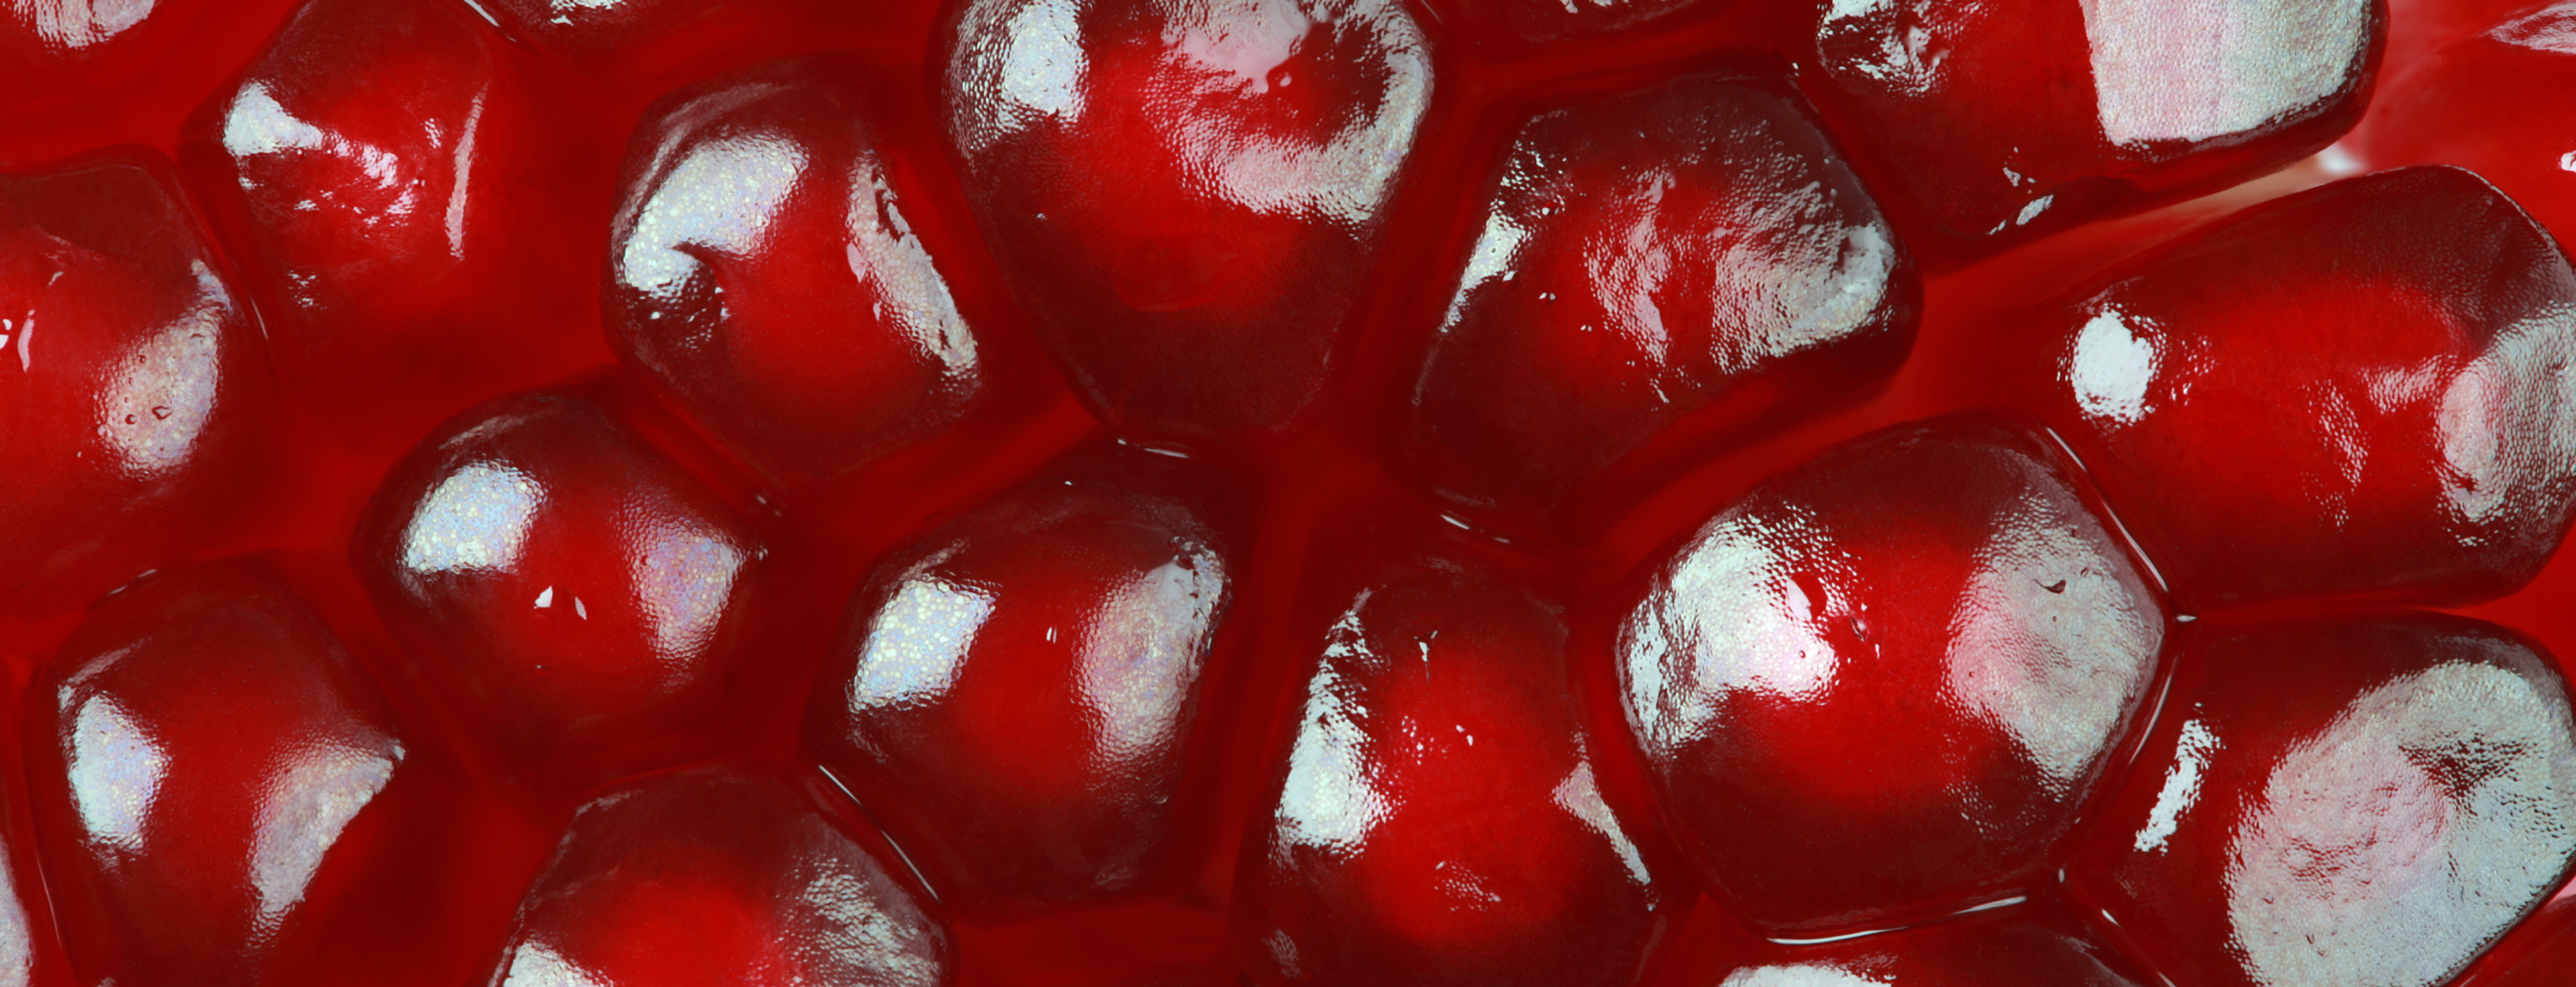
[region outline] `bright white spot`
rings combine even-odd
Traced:
[[[1187,566],[1172,560],[1111,591],[1094,612],[1079,662],[1080,685],[1085,705],[1096,712],[1101,756],[1109,767],[1135,763],[1177,743],[1170,732],[1180,724],[1225,596],[1225,570],[1213,553],[1193,553]]]
[[[1736,508],[1711,521],[1677,558],[1667,580],[1626,620],[1620,639],[1629,712],[1643,742],[1666,750],[1696,741],[1712,724],[1720,696],[1743,689],[1801,700],[1816,700],[1833,686],[1838,657],[1817,614],[1847,613],[1849,600],[1813,600],[1788,567],[1799,564],[1770,550],[1761,525]],[[1837,560],[1803,560],[1810,569],[1835,569]]]
[[[2576,757],[2565,697],[2495,664],[2454,661],[2386,683],[2359,697],[2323,729],[2290,748],[2274,766],[2260,796],[2233,834],[2225,876],[2232,949],[2264,983],[2286,987],[2386,987],[2444,982],[2556,882],[2576,840]]]
[[[2499,41],[2538,51],[2566,55],[2576,55],[2576,3],[2562,2],[2518,17],[2495,28],[2489,35]]]
[[[2081,0],[2089,40],[2098,111],[2105,135],[2114,143],[2128,145],[2171,140],[2200,141],[2240,133],[2309,108],[2338,90],[2365,48],[2362,42],[2372,9],[2368,0]]]
[[[464,246],[468,197],[478,138],[480,118],[484,114],[486,91],[478,89],[462,127],[453,161],[454,177],[445,211],[444,224],[451,259],[461,263],[465,258]]]
[[[2043,196],[2026,204],[2020,211],[2015,221],[2015,225],[2026,226],[2046,211],[2053,202],[2053,194]]]
[[[552,608],[555,588],[550,585],[541,591],[534,604],[537,609]]]
[[[155,476],[185,463],[215,406],[220,379],[221,325],[229,313],[222,304],[223,289],[201,262],[193,267],[201,286],[195,307],[134,347],[98,394],[99,430],[128,473],[139,476]]]
[[[226,117],[222,141],[225,150],[234,158],[247,158],[291,150],[318,151],[326,149],[331,143],[328,135],[319,128],[292,115],[269,92],[264,82],[251,82],[232,102]]]
[[[621,276],[630,287],[658,296],[678,293],[701,269],[704,262],[679,248],[690,245],[734,257],[753,256],[763,247],[772,219],[797,188],[809,163],[801,149],[791,142],[764,136],[748,136],[691,144],[685,157],[669,170],[639,209],[621,260]]]
[[[252,884],[259,893],[263,918],[272,923],[298,903],[343,829],[386,785],[402,755],[400,746],[382,737],[383,751],[344,747],[308,748],[293,752],[291,762],[274,775],[261,807],[252,854]]]
[[[110,698],[94,695],[82,702],[75,716],[68,779],[72,797],[90,841],[130,852],[142,850],[144,827],[169,764],[168,754]]]
[[[2221,741],[2201,719],[2191,719],[2183,725],[2178,742],[2177,759],[2169,768],[2146,825],[2135,837],[2133,848],[2139,852],[2159,851],[2178,829],[2181,816],[2195,805],[2212,755],[2222,748]]]
[[[637,605],[656,640],[655,652],[674,677],[681,677],[712,647],[733,591],[747,561],[746,553],[718,529],[691,525],[665,512],[639,509],[635,523],[619,527],[639,534],[628,549],[631,582]],[[574,602],[577,615],[587,620],[586,607],[577,595]]]
[[[1377,32],[1368,46],[1385,60],[1369,69],[1377,93],[1352,94],[1361,103],[1334,115],[1342,126],[1320,142],[1305,136],[1301,126],[1290,136],[1248,122],[1257,116],[1219,102],[1174,120],[1166,141],[1195,174],[1210,176],[1230,200],[1260,212],[1277,215],[1314,215],[1357,226],[1373,222],[1428,106],[1432,71],[1425,40],[1413,20],[1394,9],[1395,0],[1349,0],[1328,11],[1291,0],[1211,0],[1206,12],[1175,18],[1174,32],[1206,32],[1206,23],[1261,24],[1264,38],[1294,23],[1302,36],[1310,19]],[[1240,97],[1240,79],[1230,70],[1201,81],[1204,93]],[[1246,50],[1268,51],[1274,42],[1262,41]],[[1279,100],[1283,95],[1272,91],[1251,98]]]
[[[973,379],[978,362],[976,342],[945,281],[894,199],[893,190],[874,154],[866,155],[852,181],[847,223],[850,239],[845,253],[854,277],[875,294],[879,320],[904,333],[930,364],[937,366],[954,387]]]
[[[531,478],[506,466],[489,463],[468,463],[441,481],[420,506],[403,533],[402,568],[410,573],[422,574],[471,569],[505,569],[515,563],[542,504],[541,489]]]
[[[2552,305],[2497,334],[2487,351],[2456,372],[2440,395],[2438,416],[2445,501],[2455,516],[2475,527],[2545,512],[2545,487],[2576,458],[2576,370],[2576,311]]]
[[[612,982],[581,968],[556,952],[544,942],[523,943],[512,952],[503,981],[503,987],[616,987]]]
[[[1551,792],[1553,803],[1607,841],[1625,866],[1632,881],[1639,887],[1648,886],[1652,880],[1638,850],[1628,837],[1601,793],[1587,756],[1579,748],[1577,765]]]
[[[854,714],[933,700],[953,685],[977,633],[996,608],[996,599],[982,587],[951,582],[930,574],[926,563],[900,582],[889,602],[872,617],[846,703]]]
[[[145,20],[155,8],[155,0],[32,0],[17,0],[9,5],[18,17],[32,19],[30,26],[42,38],[60,48],[76,51],[104,43]]]
[[[1275,857],[1293,847],[1317,847],[1346,856],[1357,851],[1390,808],[1370,777],[1369,739],[1361,720],[1368,714],[1337,670],[1341,663],[1355,660],[1381,662],[1364,636],[1361,613],[1371,595],[1363,590],[1330,631],[1324,659],[1311,681],[1290,755],[1290,765],[1276,813]]]
[[[1210,13],[1176,21],[1165,29],[1164,43],[1197,66],[1255,94],[1269,92],[1272,74],[1295,54],[1300,42],[1315,23],[1293,0],[1212,0]]]
[[[2089,775],[2106,753],[2149,678],[2161,641],[2162,615],[2149,605],[2150,593],[2088,510],[2052,478],[2030,467],[2021,497],[1995,519],[1953,616],[1945,661],[1949,685],[1958,696],[2018,741],[2045,778],[2067,792]]]
[[[1489,211],[1486,225],[1475,244],[1461,282],[1462,287],[1453,299],[1440,331],[1446,333],[1456,328],[1471,297],[1480,287],[1512,272],[1519,259],[1520,250],[1532,234],[1505,210]]]
[[[2105,306],[2079,330],[2066,372],[2080,407],[2088,416],[2130,426],[2144,418],[2148,394],[2160,369],[2162,332],[2151,320],[2129,317],[2113,306]]]
[[[1051,117],[1068,124],[1077,121],[1082,111],[1083,77],[1087,67],[1080,36],[1080,4],[1073,0],[1044,0],[1020,8],[1003,35],[1013,39],[1001,67],[1001,95],[1021,112]]]

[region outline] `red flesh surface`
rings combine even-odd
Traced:
[[[933,8],[891,2],[840,20],[748,17],[714,25],[793,23],[798,29],[641,31],[637,54],[603,62],[562,48],[563,66],[506,43],[494,57],[528,66],[542,137],[481,150],[552,191],[510,200],[487,216],[525,258],[423,299],[419,309],[462,311],[473,332],[531,344],[480,349],[468,369],[368,394],[410,368],[391,358],[332,387],[307,387],[270,438],[294,452],[269,471],[213,472],[248,505],[218,522],[160,519],[188,530],[189,546],[156,562],[261,550],[383,688],[432,794],[386,805],[399,852],[353,857],[337,893],[400,903],[371,917],[338,919],[311,935],[314,967],[370,982],[444,984],[477,978],[511,937],[512,912],[588,795],[534,783],[413,670],[342,561],[364,507],[396,460],[433,426],[485,398],[609,361],[594,301],[613,222],[618,157],[652,102],[677,86],[774,55],[857,47],[882,68],[890,142],[940,160]],[[1471,244],[1484,186],[1462,179],[1401,185],[1379,256],[1404,259],[1361,279],[1320,399],[1292,433],[1264,442],[1204,449],[1199,458],[1263,493],[1241,500],[1242,596],[1236,621],[1246,657],[1210,689],[1236,716],[1204,727],[1224,757],[1190,823],[1198,833],[1168,893],[1007,921],[951,916],[961,983],[1225,984],[1236,966],[1224,929],[1245,822],[1262,816],[1267,762],[1314,656],[1292,609],[1321,567],[1307,551],[1374,514],[1408,527],[1432,524],[1377,457],[1388,407],[1415,382],[1422,336],[1451,299],[1447,274]],[[774,490],[630,375],[588,380],[597,400],[778,546],[770,622],[754,633],[763,661],[716,747],[746,760],[785,761],[797,755],[796,721],[853,592],[885,555],[1034,474],[1055,455],[1104,433],[1064,385],[1029,375],[1015,414],[970,423],[829,481]],[[1667,539],[1692,529],[1755,483],[1827,446],[1893,424],[1991,403],[1991,326],[2168,234],[2323,177],[2304,166],[2206,202],[2090,225],[1927,281],[1917,355],[1869,401],[1762,434],[1633,497],[1573,497],[1552,525],[1503,550],[1564,598],[1589,723],[1619,735],[1607,664],[1587,661],[1629,601],[1626,578]],[[1676,18],[1670,28],[1534,50],[1443,48],[1439,101],[1415,143],[1414,174],[1484,176],[1527,114],[1574,93],[1650,84],[1721,48],[1793,52],[1814,37],[1802,10],[1745,2]],[[0,167],[32,172],[69,153],[130,142],[176,157],[184,118],[249,64],[287,13],[283,4],[162,0],[152,18],[195,27],[168,57],[81,93],[0,107]],[[1697,987],[1744,963],[1829,962],[1860,947],[1779,954],[1702,898],[1654,978]],[[2467,983],[2556,984],[2576,965],[2576,908],[2565,898],[2543,909],[2469,970]],[[2576,654],[2576,564],[2563,553],[2520,592],[2465,611],[2530,634],[2555,655]],[[22,709],[38,673],[87,613],[55,606],[0,617],[0,655]],[[956,178],[927,167],[924,219],[954,243],[976,242]],[[220,205],[225,191],[192,166],[191,193],[222,224],[226,264],[251,271],[255,237]],[[23,776],[9,774],[9,853],[19,889],[39,886]],[[1038,340],[1007,299],[987,318],[996,351],[1036,359]],[[961,305],[1008,298],[988,258],[955,258]],[[2011,915],[2082,931],[2082,909],[2046,888]],[[2576,195],[2493,176],[2544,222]],[[32,956],[39,983],[67,982],[74,965],[42,934]],[[2438,111],[2400,125],[2418,134],[2503,132]],[[2430,150],[2392,157],[2488,163],[2422,135]],[[290,336],[273,286],[257,289],[275,339]],[[2511,81],[2458,83],[2462,104]],[[460,4],[441,9],[482,32]],[[2410,3],[2391,13],[2404,36]],[[2110,966],[2145,983],[2127,959]]]

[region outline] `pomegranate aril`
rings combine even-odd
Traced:
[[[2576,478],[2576,275],[2548,234],[2474,174],[2428,167],[2349,179],[2257,207],[2127,262],[2025,317],[1998,364],[2003,389],[2062,433],[2185,607],[2224,607],[2329,595],[2446,602],[2501,597],[2532,579],[2566,534]]]
[[[2147,689],[2164,629],[2163,603],[2072,481],[2073,468],[2044,436],[1975,418],[1960,418],[1900,427],[1862,438],[1764,482],[1703,526],[1652,573],[1615,646],[1630,718],[1670,823],[1719,901],[1757,930],[1803,938],[1911,920],[2017,894],[2042,879],[2048,853],[2070,827]]]
[[[527,894],[490,982],[499,987],[554,987],[565,984],[611,984],[644,987],[739,983],[864,984],[873,987],[940,987],[952,981],[952,947],[941,918],[882,839],[818,778],[780,778],[740,767],[708,766],[644,776],[601,792],[575,815],[555,854]]]
[[[0,612],[41,613],[68,608],[225,535],[255,478],[273,393],[254,315],[239,298],[161,159],[137,152],[96,157],[36,175],[0,176],[0,454],[8,479],[0,485]]]
[[[2563,240],[2576,233],[2576,176],[2568,168],[2576,134],[2576,100],[2562,85],[2576,70],[2576,5],[2562,2],[2532,8],[2518,17],[2497,17],[2493,28],[2466,32],[2426,56],[2382,89],[2361,127],[2342,146],[2373,168],[2437,162],[2469,168],[2495,184]]]
[[[1623,804],[1598,773],[1629,766],[1600,760],[1568,667],[1562,609],[1466,548],[1363,527],[1318,544],[1317,560],[1334,573],[1316,593],[1333,623],[1314,627],[1301,656],[1319,656],[1286,740],[1270,761],[1273,780],[1242,849],[1231,915],[1236,961],[1261,984],[1416,985],[1515,983],[1623,985],[1636,983],[1693,893],[1643,804]]]
[[[596,338],[574,328],[588,319],[590,247],[576,266],[562,245],[597,241],[565,234],[591,221],[579,176],[563,174],[564,145],[540,129],[526,58],[462,5],[443,0],[313,0],[299,9],[241,79],[209,100],[188,122],[180,157],[252,279],[287,384],[337,430],[392,430],[412,435],[473,398],[532,384],[595,359]]]
[[[1169,7],[1144,0],[976,0],[957,5],[942,68],[949,137],[961,156],[967,196],[1010,284],[1086,403],[1113,428],[1166,440],[1221,442],[1282,427],[1321,395],[1343,326],[1364,285],[1433,83],[1426,41],[1399,0],[1283,0],[1259,4]]]
[[[2289,983],[2362,983],[2422,987],[2444,983],[2564,881],[2576,856],[2576,738],[2566,685],[2551,659],[2509,631],[2450,616],[2394,615],[2381,617],[2313,618],[2223,626],[2204,621],[2176,634],[2177,680],[2138,766],[2109,804],[2067,872],[2077,894],[2104,913],[2143,958],[2172,981],[2224,987]]]
[[[804,729],[806,749],[877,819],[948,904],[974,917],[1017,916],[1049,906],[1094,901],[1170,878],[1173,849],[1197,839],[1209,809],[1191,781],[1208,742],[1196,714],[1239,568],[1209,511],[1217,490],[1193,465],[1110,445],[1079,451],[894,555],[851,602],[846,629],[815,684]]]
[[[348,865],[341,847],[378,796],[402,774],[406,750],[379,696],[338,640],[298,598],[251,563],[237,560],[156,576],[104,602],[30,685],[26,725],[33,808],[43,840],[50,890],[76,975],[84,983],[248,984],[272,981],[305,961],[315,911],[369,906],[354,900],[307,900],[323,868]]]
[[[698,420],[773,476],[828,476],[920,439],[963,415],[988,388],[981,346],[911,219],[905,155],[879,137],[863,75],[846,60],[820,58],[772,63],[680,91],[658,103],[630,143],[622,204],[611,237],[605,302],[611,345],[634,370],[676,394]]]
[[[1863,399],[1903,362],[1913,337],[1921,287],[1913,265],[1860,185],[1797,101],[1740,75],[1707,72],[1545,113],[1521,128],[1486,208],[1484,228],[1398,422],[1392,461],[1455,506],[1528,523],[1577,483],[1672,428],[1666,443],[1694,453],[1786,412]]]
[[[661,766],[713,751],[735,700],[734,680],[747,659],[764,549],[746,523],[695,479],[584,398],[565,394],[498,398],[452,419],[393,469],[359,527],[351,559],[386,622],[430,684],[528,769],[564,783]]]
[[[2326,146],[2360,119],[2384,31],[2381,0],[2249,0],[2204,6],[2172,0],[2042,0],[2007,6],[1960,0],[1882,0],[1872,3],[1836,3],[1821,11],[1801,82],[1913,248],[1937,267],[1956,266],[2051,231],[2216,189],[2270,171]]]

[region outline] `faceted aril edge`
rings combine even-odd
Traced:
[[[557,987],[568,984],[664,985],[752,983],[941,987],[953,978],[952,947],[944,925],[881,839],[850,813],[825,808],[838,794],[737,768],[715,766],[644,776],[598,795],[576,813],[555,854],[528,891],[491,982],[497,987]]]
[[[1913,265],[1860,185],[1796,101],[1746,78],[1709,72],[1544,113],[1520,129],[1485,212],[1484,227],[1400,420],[1389,429],[1394,462],[1455,505],[1524,519],[1551,506],[1569,487],[1681,421],[1691,434],[1733,437],[1780,411],[1861,399],[1901,364],[1913,339],[1920,287]]]
[[[2561,2],[2530,8],[2528,0],[2508,0],[2507,8],[2529,8],[2516,17],[2513,9],[2487,11],[2492,18],[2426,54],[2420,64],[2390,67],[2389,85],[2383,86],[2363,124],[2341,146],[2371,168],[2442,162],[2468,168],[2494,183],[2564,241],[2576,232],[2576,173],[2570,172],[2570,150],[2576,150],[2576,97],[2563,83],[2576,71],[2576,4]],[[2428,12],[2465,16],[2485,5],[2446,0]]]
[[[2047,853],[2068,830],[2147,689],[2164,630],[2163,603],[2071,482],[2071,465],[2040,435],[1965,417],[1891,429],[1836,449],[1759,485],[1692,535],[1657,569],[1618,635],[1618,658],[1631,724],[1653,772],[1666,816],[1718,900],[1759,931],[1807,936],[1885,925],[2018,894],[2039,880]]]
[[[2114,970],[2111,951],[2093,942],[2014,917],[1977,917],[1953,920],[1830,944],[1782,949],[1714,980],[1709,987],[2005,987],[2138,987],[2137,983]]]
[[[27,696],[29,772],[51,893],[81,983],[252,984],[273,977],[273,966],[295,963],[311,907],[306,895],[344,835],[399,772],[406,753],[381,700],[334,635],[297,598],[247,563],[233,562],[155,577],[107,601],[38,675]]]
[[[1940,266],[1953,266],[2051,231],[2256,177],[2324,147],[2360,119],[2384,30],[2381,0],[2244,0],[2216,5],[2157,0],[2043,0],[2007,5],[1958,0],[1839,0],[1821,9],[1802,84],[1918,252]]]
[[[697,419],[767,472],[778,475],[830,475],[916,440],[959,417],[986,389],[978,342],[906,213],[899,158],[874,128],[864,79],[846,61],[813,59],[772,63],[676,92],[656,105],[630,143],[622,204],[611,232],[605,305],[611,344],[627,364],[677,395]]]
[[[272,385],[261,356],[258,324],[207,246],[204,231],[178,195],[166,162],[138,154],[98,157],[44,174],[0,177],[0,463],[6,463],[6,483],[0,483],[0,611],[59,609],[95,596],[150,568],[184,558],[190,546],[220,537],[254,465]]]
[[[216,95],[189,120],[180,158],[253,280],[279,365],[295,392],[339,413],[322,416],[337,428],[428,424],[409,415],[414,408],[449,409],[590,361],[596,338],[572,328],[586,321],[584,285],[563,244],[594,242],[572,233],[581,183],[557,168],[565,150],[539,128],[527,59],[464,6],[444,0],[315,0],[299,9],[239,81]]]
[[[851,603],[845,632],[816,681],[805,727],[806,750],[862,803],[952,907],[985,916],[1100,898],[1153,883],[1164,876],[1171,843],[1194,839],[1205,812],[1183,785],[1201,742],[1196,719],[1200,688],[1234,591],[1235,567],[1189,464],[1110,446],[1079,451],[891,557]]]
[[[2266,204],[2128,262],[2028,316],[1997,364],[2005,390],[2063,434],[2181,602],[2205,608],[2340,594],[2440,603],[2498,597],[2529,582],[2566,535],[2576,482],[2576,276],[2549,235],[2474,174],[2428,167],[2350,179]]]
[[[961,156],[968,199],[1014,290],[1092,411],[1121,430],[1168,439],[1212,441],[1281,427],[1319,396],[1344,321],[1359,294],[1430,95],[1432,71],[1424,38],[1399,0],[1168,6],[1143,0],[977,0],[959,5],[945,55],[944,97],[950,138]]]
[[[2220,986],[2348,983],[2425,987],[2444,983],[2561,884],[2576,858],[2576,732],[2565,682],[2549,657],[2503,629],[2454,617],[2398,615],[2294,620],[2233,626],[2194,625],[2176,635],[2177,678],[2160,726],[2068,871],[2071,883],[2152,966],[2177,982]]]
[[[447,699],[521,761],[583,777],[608,762],[629,771],[672,763],[704,748],[732,696],[728,684],[745,659],[765,549],[733,510],[596,406],[578,397],[535,394],[489,401],[448,422],[394,469],[362,521],[351,559],[397,639]]]
[[[1326,589],[1343,605],[1340,617],[1302,652],[1319,655],[1267,799],[1243,846],[1231,919],[1237,963],[1261,984],[1470,985],[1519,982],[1614,987],[1635,982],[1693,892],[1640,805],[1615,808],[1605,793],[1567,664],[1560,609],[1468,554],[1429,548],[1423,555],[1356,545],[1378,559],[1354,585]]]

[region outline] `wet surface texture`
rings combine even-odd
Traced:
[[[1855,153],[1916,250],[1945,268],[2056,229],[2258,175],[2321,148],[2358,120],[2385,28],[2378,0],[2237,0],[2206,4],[2159,0],[2046,0],[2013,7],[1960,0],[1839,0],[1820,12],[1812,44],[1817,74],[1802,84]]]
[[[2413,987],[2441,984],[2557,887],[2576,858],[2576,741],[2565,682],[2549,658],[2509,631],[2472,621],[2424,614],[2192,626],[2177,639],[2179,672],[2167,715],[2071,869],[2074,886],[2159,970],[2194,983],[2272,987],[2358,983]]]
[[[73,971],[86,983],[252,984],[293,968],[310,945],[307,900],[346,832],[394,779],[407,754],[381,699],[340,642],[301,601],[256,568],[236,562],[164,575],[121,594],[80,630],[38,678],[30,702],[31,781],[57,913],[81,933],[67,939]]]
[[[1413,552],[1345,532],[1352,579],[1333,579],[1319,590],[1340,601],[1340,614],[1308,648],[1320,655],[1303,690],[1288,743],[1274,754],[1275,789],[1243,852],[1233,924],[1236,957],[1260,984],[1426,985],[1525,982],[1610,985],[1632,982],[1676,921],[1689,885],[1642,805],[1613,806],[1599,775],[1628,768],[1624,761],[1599,766],[1567,665],[1562,611],[1469,552],[1428,544]]]
[[[910,177],[872,124],[866,79],[847,60],[813,59],[774,63],[674,94],[660,103],[628,149],[624,198],[611,238],[606,299],[612,344],[625,362],[677,394],[699,420],[772,475],[807,476],[836,474],[932,434],[961,416],[988,388],[983,349],[915,226],[915,211],[896,179]]]
[[[8,470],[0,501],[0,610],[33,611],[82,601],[181,555],[184,541],[204,537],[225,520],[256,457],[274,399],[256,321],[182,200],[165,159],[138,153],[98,157],[45,174],[0,177],[0,457]]]
[[[805,727],[809,751],[877,817],[955,907],[992,915],[1112,895],[1163,877],[1170,845],[1207,811],[1182,791],[1193,753],[1199,690],[1233,594],[1234,570],[1188,465],[1115,446],[1081,451],[892,557],[852,602],[843,639],[825,665]]]
[[[2215,608],[2330,595],[2450,602],[2498,597],[2529,581],[2565,536],[2576,486],[2576,274],[2548,235],[2483,181],[2458,169],[2415,169],[2351,179],[2275,202],[2135,259],[2025,318],[2006,380],[2068,439],[2187,608]]]
[[[1629,716],[1674,827],[1718,898],[1753,927],[1796,939],[1876,927],[2020,894],[2041,879],[2049,848],[2066,832],[2147,690],[2164,626],[2161,600],[2069,481],[2068,465],[2040,435],[1976,419],[1957,418],[1880,432],[1771,479],[1707,523],[1657,570],[1618,634],[1618,655]]]
[[[1427,40],[1397,0],[1267,0],[1167,8],[1142,0],[981,0],[960,5],[943,81],[949,136],[963,159],[967,196],[1012,285],[1087,403],[1105,420],[1141,435],[1207,442],[1282,426],[1316,399],[1379,240],[1420,120],[1430,105],[1433,76]]]
[[[1857,401],[1902,363],[1913,338],[1920,285],[1908,254],[1800,102],[1749,78],[1714,72],[1544,112],[1520,128],[1504,159],[1472,251],[1395,434],[1394,463],[1461,510],[1526,522],[1578,482],[1681,422],[1680,446],[1741,437],[1787,410]]]
[[[650,775],[613,787],[579,810],[555,853],[522,902],[511,941],[490,981],[498,987],[556,987],[568,984],[766,983],[933,987],[950,982],[952,947],[944,925],[881,839],[855,813],[826,811],[817,797],[831,793],[810,776],[786,780],[718,765]]]
[[[524,396],[489,402],[452,421],[396,468],[375,501],[353,549],[353,560],[391,627],[427,678],[516,758],[542,770],[578,776],[601,769],[598,758],[628,770],[669,762],[701,749],[743,662],[760,589],[756,568],[767,552],[723,503],[596,406],[576,396]]]

